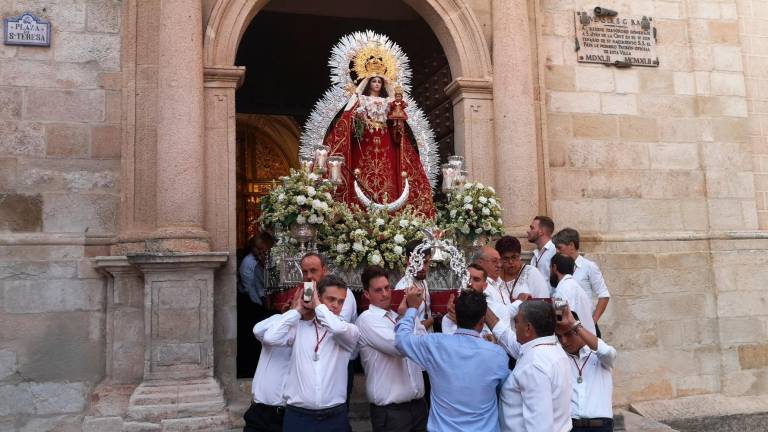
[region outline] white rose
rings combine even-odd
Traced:
[[[372,265],[376,265],[381,264],[382,260],[382,257],[377,253],[376,253],[372,255],[371,256],[369,260]]]
[[[461,227],[460,230],[463,234],[469,234],[470,232],[470,230],[468,226],[465,225]]]
[[[306,219],[303,215],[299,215],[298,217],[297,215],[296,223],[301,224],[302,224],[306,223]]]
[[[483,232],[483,228],[479,227],[475,229],[475,233],[479,234]]]
[[[352,249],[358,252],[361,252],[365,250],[364,246],[359,242],[354,242],[352,246]]]
[[[308,176],[309,179],[313,181],[317,181],[319,178],[319,176],[318,175],[314,173],[310,173]]]
[[[463,208],[466,210],[471,210],[469,211],[473,210],[473,208],[472,204],[465,204]]]
[[[329,207],[328,203],[324,202],[320,203],[322,204],[322,209],[327,211],[329,208]]]
[[[409,222],[409,221],[405,219],[401,219],[403,220],[400,220],[399,225],[400,227],[405,228],[408,226]]]
[[[471,203],[472,201],[472,197],[467,195],[468,196],[465,196],[463,201],[465,202],[463,203]]]
[[[455,218],[456,216],[456,210],[451,210],[450,212],[450,216],[451,218]]]
[[[393,248],[393,252],[398,255],[400,255],[403,253],[403,249],[401,246],[395,245]]]
[[[503,224],[503,220],[500,218],[496,221],[500,224]]]
[[[349,247],[348,244],[344,243],[341,243],[336,246],[336,251],[339,253],[343,253],[347,251]]]
[[[495,205],[497,204],[496,200],[494,198],[490,198],[488,201],[491,203],[489,204]]]
[[[378,226],[383,226],[385,223],[384,219],[378,218],[375,221],[375,225]]]
[[[394,239],[393,239],[396,244],[401,244],[405,242],[405,239],[403,235],[399,234],[398,234],[394,236]]]
[[[332,195],[330,193],[326,192],[325,191],[324,195],[327,200],[330,201],[332,200]]]
[[[306,189],[307,194],[310,198],[311,197],[315,196],[316,192],[315,188],[311,186],[308,186]]]
[[[361,229],[357,229],[352,233],[355,235],[364,235],[367,233],[363,230]]]
[[[483,207],[481,212],[482,214],[488,216],[486,215],[490,215],[490,211],[487,207]]]
[[[307,199],[305,196],[301,195],[295,197],[295,202],[299,205],[303,205],[306,203]]]
[[[323,204],[320,200],[316,199],[312,201],[312,207],[316,209],[322,209],[322,204]]]
[[[278,195],[277,200],[279,202],[280,202],[284,201],[285,197],[286,197],[284,193],[282,193]]]
[[[488,199],[486,197],[482,196],[479,197],[479,202],[484,204],[488,202]]]

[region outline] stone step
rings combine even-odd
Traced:
[[[216,432],[229,430],[231,426],[228,414],[220,414],[218,415],[202,417],[192,417],[173,419],[162,420],[161,423],[162,428],[160,432]]]
[[[128,421],[123,424],[122,432],[160,432],[162,427],[158,424],[145,422],[134,422]]]
[[[128,416],[130,419],[157,422],[166,419],[172,419],[190,417],[212,416],[221,413],[225,408],[226,404],[223,398],[217,401],[212,401],[172,404],[166,404],[139,406],[133,405],[129,407]]]

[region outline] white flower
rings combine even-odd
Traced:
[[[358,242],[354,242],[352,245],[352,249],[358,252],[361,252],[365,250],[365,248],[362,243]]]
[[[393,248],[393,252],[398,255],[400,255],[403,253],[403,249],[401,246],[395,245]]]
[[[277,198],[277,201],[280,202],[284,201],[284,200],[286,197],[284,193],[280,193]]]
[[[349,245],[345,243],[339,243],[336,247],[336,251],[339,253],[344,253],[349,249]]]
[[[366,234],[366,231],[362,229],[356,229],[353,233],[353,235],[361,236]]]
[[[486,197],[482,196],[479,197],[479,202],[484,204],[488,202],[488,199]]]
[[[319,176],[318,175],[314,173],[310,173],[309,175],[308,173],[308,178],[313,181],[317,181],[319,178]]]
[[[478,182],[475,186],[479,189],[481,189],[485,187],[482,183]]]
[[[306,223],[306,219],[303,215],[299,215],[298,217],[297,215],[296,223],[301,224],[302,224]]]
[[[468,195],[466,196],[465,196],[463,201],[465,202],[463,203],[471,203],[472,201],[472,197]]]
[[[299,205],[303,205],[306,203],[307,199],[306,197],[302,195],[299,195],[294,198],[296,203]]]
[[[489,200],[487,201],[489,201],[491,205],[496,205],[497,203],[495,199],[493,198],[489,198]]]
[[[326,192],[325,191],[324,196],[328,201],[332,201],[332,195],[328,192]]]
[[[378,265],[381,264],[382,260],[382,256],[377,253],[375,253],[370,256],[369,262],[374,265]]]
[[[415,219],[411,221],[411,225],[414,227],[416,227],[420,226],[420,222],[416,219]]]
[[[487,189],[493,193],[495,194],[495,189],[493,187],[489,186]]]
[[[401,234],[396,234],[393,239],[396,244],[401,244],[405,242],[405,239],[403,235]]]
[[[316,199],[312,201],[312,207],[316,209],[322,209],[324,203],[317,199]]]
[[[399,226],[403,228],[407,228],[409,221],[406,219],[401,219],[399,223]]]
[[[469,211],[473,210],[473,208],[472,204],[465,204],[463,208],[466,210],[471,210]]]
[[[307,194],[310,198],[311,197],[315,196],[316,192],[315,188],[311,186],[308,186],[306,189]]]
[[[503,224],[503,220],[500,218],[496,221],[500,224]]]
[[[483,228],[479,227],[475,229],[475,233],[478,233],[479,234],[483,232]]]
[[[486,215],[490,215],[490,211],[487,207],[483,207],[481,211],[482,214],[488,216]]]
[[[454,209],[450,211],[450,216],[451,218],[455,218],[456,216],[456,210]]]
[[[470,232],[469,226],[465,225],[461,227],[460,230],[463,234],[469,234]]]
[[[383,226],[385,223],[384,219],[378,218],[375,221],[375,225],[378,226]]]

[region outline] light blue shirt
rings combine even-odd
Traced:
[[[418,311],[414,308],[409,308],[396,327],[395,345],[400,352],[423,367],[429,373],[431,388],[431,406],[428,423],[428,431],[453,432],[498,432],[499,428],[497,393],[510,372],[508,368],[508,357],[502,348],[481,338],[479,334],[473,330],[459,329],[452,335],[437,333],[422,335],[413,335],[414,321]]]
[[[248,294],[252,302],[262,306],[262,298],[265,297],[265,281],[263,268],[251,252],[242,261],[239,270],[240,279],[239,286],[239,291]]]

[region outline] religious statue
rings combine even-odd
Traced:
[[[430,170],[436,171],[437,155],[434,139],[423,114],[413,102],[406,102],[410,73],[405,56],[400,48],[384,36],[366,32],[345,37],[334,49],[331,63],[334,70],[334,55],[342,58],[337,62],[335,83],[343,84],[344,106],[338,110],[323,133],[322,143],[330,149],[330,155],[341,155],[347,163],[344,180],[337,190],[338,199],[360,206],[383,205],[392,212],[407,204],[427,216],[432,217],[435,212],[432,194],[436,174]],[[423,141],[419,143],[408,114],[409,109],[422,120],[417,126]],[[318,118],[318,109],[329,110],[321,100],[313,115]],[[325,103],[332,105],[339,100],[328,100],[330,96],[326,95]]]

